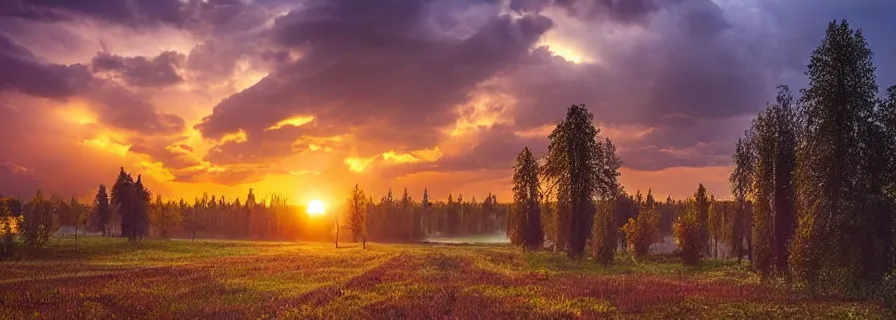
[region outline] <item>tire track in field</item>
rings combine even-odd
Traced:
[[[307,292],[296,298],[281,302],[275,305],[275,309],[282,309],[283,307],[292,306],[311,305],[315,307],[319,307],[328,304],[342,296],[344,289],[362,289],[371,288],[376,285],[383,282],[384,279],[391,280],[396,280],[395,275],[389,276],[392,271],[407,267],[410,259],[407,253],[402,252],[386,260],[377,266],[367,270],[356,276],[350,278],[346,281],[324,286]]]

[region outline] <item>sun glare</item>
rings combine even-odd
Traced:
[[[318,200],[312,200],[308,205],[307,209],[307,213],[312,216],[322,215],[324,212],[324,205],[322,201]]]

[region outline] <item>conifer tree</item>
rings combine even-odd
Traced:
[[[874,166],[877,152],[871,142],[875,140],[868,130],[873,119],[878,90],[871,52],[861,31],[853,31],[846,21],[829,23],[825,37],[812,55],[807,72],[809,84],[802,92],[801,106],[805,127],[802,131],[804,136],[798,152],[798,197],[797,228],[791,246],[790,263],[795,279],[808,286],[810,293],[854,292],[872,278],[879,277],[879,273],[874,272],[881,252],[874,244],[874,238],[881,236],[875,224],[884,216],[875,204],[881,192],[875,189],[881,182],[881,172]]]
[[[695,201],[695,208],[697,227],[696,225],[699,234],[698,241],[698,245],[701,249],[701,253],[705,254],[708,253],[709,243],[709,232],[708,223],[710,203],[706,188],[700,183],[694,197]]]
[[[609,140],[601,141],[598,136],[599,130],[593,124],[593,116],[584,105],[573,105],[567,111],[566,119],[559,122],[549,137],[550,142],[543,172],[548,183],[556,186],[558,208],[556,222],[556,245],[567,252],[570,257],[580,259],[583,255],[586,242],[590,237],[592,224],[596,209],[596,200],[609,199],[617,195],[620,188],[617,181],[619,160],[615,155],[615,148]]]
[[[526,146],[517,156],[514,168],[513,183],[514,200],[511,237],[512,243],[531,249],[539,248],[543,242],[543,238],[539,202],[539,181],[538,177],[539,167],[534,156]]]
[[[601,200],[598,204],[597,212],[595,218],[592,245],[592,255],[597,262],[607,266],[614,261],[617,245],[617,230],[614,211],[618,200]]]
[[[639,204],[640,208],[637,218],[629,218],[627,222],[622,228],[626,239],[628,252],[637,257],[641,257],[648,254],[650,245],[660,241],[661,237],[659,227],[659,221],[660,217],[651,191],[649,189],[645,202]]]
[[[97,218],[97,225],[96,227],[102,231],[102,235],[105,236],[108,234],[108,226],[111,215],[111,210],[109,200],[109,196],[106,189],[105,185],[100,184],[98,191],[94,201],[94,207],[96,212]]]

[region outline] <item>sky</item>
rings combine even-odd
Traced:
[[[88,197],[102,184],[112,184],[120,167],[142,176],[147,187],[163,197],[192,199],[204,193],[243,198],[251,187],[259,194],[283,194],[299,205],[318,198],[328,203],[340,203],[356,183],[378,198],[391,187],[399,195],[404,187],[418,200],[426,187],[431,199],[484,197],[491,191],[502,201],[510,201],[512,166],[515,155],[527,145],[538,157],[547,150],[547,135],[571,104],[586,103],[603,135],[612,139],[623,162],[620,180],[628,192],[651,189],[656,197],[687,198],[701,182],[718,198],[730,197],[728,178],[734,142],[749,127],[752,117],[774,98],[775,86],[786,83],[796,91],[805,85],[804,68],[830,20],[845,19],[864,32],[874,53],[881,90],[896,83],[896,1],[884,0],[170,0],[0,0],[0,194],[30,196],[35,190]]]

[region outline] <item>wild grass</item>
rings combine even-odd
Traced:
[[[760,283],[744,264],[728,261],[707,261],[695,267],[686,267],[670,256],[636,260],[624,255],[617,256],[616,264],[606,267],[590,261],[571,261],[562,255],[549,252],[527,252],[501,245],[460,246],[368,244],[367,250],[350,243],[336,250],[331,243],[286,243],[231,241],[149,241],[133,245],[117,238],[89,238],[79,240],[79,250],[75,253],[72,239],[56,239],[39,251],[22,253],[16,260],[0,262],[0,319],[105,319],[116,318],[159,319],[163,318],[192,319],[244,318],[251,319],[567,319],[572,318],[675,319],[886,319],[895,315],[872,302],[824,301],[808,300],[777,287]]]

